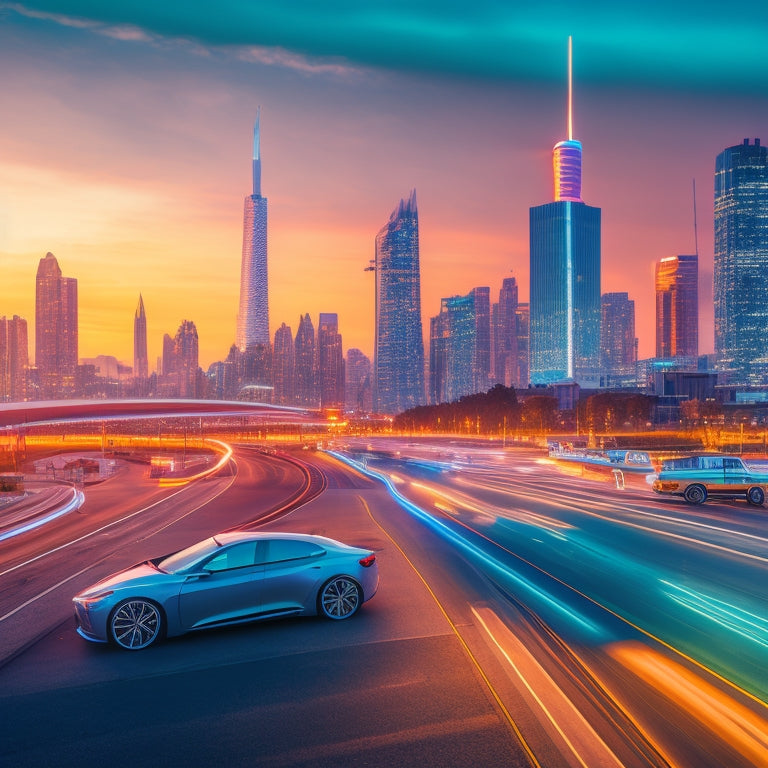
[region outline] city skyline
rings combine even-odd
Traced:
[[[694,235],[690,181],[699,178],[701,352],[712,351],[712,189],[715,155],[768,125],[768,108],[758,95],[763,83],[750,60],[749,29],[698,16],[701,46],[685,45],[690,55],[685,65],[667,61],[664,83],[658,62],[678,53],[668,21],[660,24],[657,50],[641,29],[617,51],[618,30],[603,24],[589,32],[598,4],[580,21],[565,19],[539,38],[521,21],[506,41],[525,39],[528,59],[505,47],[510,62],[469,71],[466,60],[448,62],[425,30],[421,64],[409,53],[376,61],[339,39],[292,48],[290,38],[249,42],[260,49],[234,47],[182,28],[189,19],[170,18],[166,29],[155,28],[130,2],[120,9],[124,19],[87,19],[52,15],[44,2],[2,6],[0,57],[12,75],[3,86],[10,117],[0,129],[0,254],[4,269],[0,313],[27,318],[33,337],[34,265],[50,249],[79,280],[81,357],[113,354],[129,362],[132,356],[131,318],[139,292],[147,305],[149,360],[159,356],[163,332],[192,316],[199,331],[201,365],[223,359],[234,338],[242,232],[243,149],[257,103],[268,113],[270,214],[270,331],[304,313],[337,312],[346,344],[373,356],[373,290],[365,268],[382,214],[405,186],[421,190],[422,319],[436,314],[443,296],[462,295],[478,284],[497,288],[508,275],[517,276],[522,302],[528,299],[527,209],[550,198],[547,150],[562,133],[563,43],[574,32],[579,135],[588,153],[587,197],[603,207],[603,292],[628,290],[636,305],[640,358],[654,355],[653,264],[668,254],[692,250]],[[462,38],[474,49],[494,25],[481,14],[468,13],[459,19]],[[717,33],[733,54],[722,73],[704,43]],[[440,15],[425,11],[434,30],[440,29]]]

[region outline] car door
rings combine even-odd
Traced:
[[[270,539],[267,544],[263,571],[259,574],[261,600],[261,610],[266,613],[299,612],[314,605],[317,583],[323,580],[323,564],[327,557],[325,549],[311,542],[291,539]]]
[[[738,458],[733,457],[723,458],[724,463],[725,479],[725,489],[734,492],[743,492],[751,481],[742,461]]]
[[[181,624],[187,629],[196,628],[258,615],[260,602],[258,576],[263,569],[262,558],[256,556],[264,542],[248,541],[236,543],[223,547],[187,576],[180,593],[179,606]]]

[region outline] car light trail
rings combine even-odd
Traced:
[[[0,541],[9,539],[35,529],[77,509],[84,503],[85,499],[83,492],[79,490],[72,488],[72,498],[69,502],[46,515],[35,518],[30,522],[5,532],[0,537]]]
[[[755,614],[723,601],[663,580],[661,583],[671,588],[666,593],[671,599],[704,617],[768,649],[768,621],[765,617]]]
[[[477,608],[473,606],[472,612],[476,619],[567,747],[579,765],[585,768],[617,766],[623,768],[623,764],[601,739],[572,702],[557,685],[518,638],[510,631],[493,611],[486,607]]]
[[[629,670],[679,707],[683,708],[752,764],[756,766],[768,765],[768,721],[700,677],[690,670],[654,651],[638,644],[618,644],[608,648],[609,654]]]
[[[159,485],[164,487],[171,486],[185,485],[196,480],[212,475],[224,467],[232,457],[233,453],[233,449],[227,444],[221,441],[213,439],[206,439],[205,443],[215,445],[222,454],[219,460],[214,466],[196,474],[184,477],[176,478],[161,477],[159,481]]]
[[[386,475],[366,467],[342,454],[331,452],[338,459],[383,482],[400,505],[443,537],[457,546],[474,561],[494,573],[498,583],[505,589],[519,588],[527,595],[528,599],[545,611],[554,610],[571,624],[572,628],[577,628],[593,641],[604,633],[597,625],[575,610],[482,549],[467,538],[451,528],[403,496]],[[476,535],[496,549],[516,558],[521,565],[534,569],[542,577],[553,580],[557,584],[571,591],[572,588],[506,549],[482,534],[463,525],[466,531]]]

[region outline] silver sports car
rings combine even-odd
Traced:
[[[374,595],[378,586],[378,567],[375,554],[370,550],[353,547],[325,537],[288,533],[231,532],[219,534],[169,556],[149,560],[104,579],[73,598],[78,633],[87,640],[113,643],[127,650],[144,649],[163,637],[169,637],[200,629],[292,615],[321,615],[334,620],[350,619],[362,604]]]

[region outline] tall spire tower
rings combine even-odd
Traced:
[[[134,377],[142,379],[148,378],[147,326],[145,310],[141,293],[134,318],[134,364],[133,373]]]
[[[572,66],[572,37],[568,39],[568,93],[567,116],[567,139],[557,143],[553,149],[554,191],[554,201],[564,200],[576,202],[581,202],[581,183],[582,149],[581,142],[573,139],[573,89]]]
[[[244,207],[244,221],[239,310],[236,343],[242,352],[254,344],[270,345],[269,326],[267,255],[267,199],[261,196],[260,117],[260,106],[257,111],[254,132],[252,170],[252,194],[245,198]]]
[[[573,138],[573,104],[572,41],[569,37],[568,48],[568,73],[567,138],[557,143],[553,150],[554,202],[530,208],[530,378],[532,384],[547,384],[565,380],[575,381],[583,385],[595,385],[599,370],[601,310],[600,277],[601,210],[584,204],[581,197],[582,144]]]

